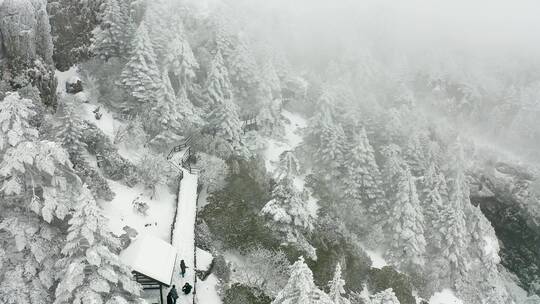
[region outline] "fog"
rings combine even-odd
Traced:
[[[537,36],[540,25],[538,17],[540,5],[537,1],[436,1],[418,0],[408,1],[298,0],[291,1],[285,0],[268,1],[262,0],[227,0],[229,4],[250,13],[241,15],[250,21],[252,31],[255,27],[273,39],[291,44],[296,53],[312,52],[335,56],[348,48],[369,45],[387,53],[396,52],[422,57],[426,54],[453,52],[472,57],[499,57],[513,56],[537,59],[540,46]]]

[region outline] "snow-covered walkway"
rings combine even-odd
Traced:
[[[194,303],[194,297],[193,293],[186,296],[181,291],[182,286],[188,281],[190,285],[195,286],[195,274],[194,270],[195,256],[195,235],[194,231],[195,227],[196,209],[198,178],[197,174],[190,174],[188,170],[182,169],[183,173],[183,178],[180,183],[180,187],[178,197],[177,215],[175,221],[175,225],[172,237],[172,244],[178,251],[178,255],[173,276],[173,284],[176,286],[180,296],[177,302],[179,304],[190,304]],[[184,260],[188,268],[184,278],[181,277],[180,264],[180,260]]]

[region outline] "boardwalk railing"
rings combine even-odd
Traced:
[[[178,204],[175,205],[175,210],[173,220],[174,218],[172,225],[171,224],[170,240],[170,244],[172,244],[173,240],[173,236],[176,224],[176,220],[178,212]],[[178,202],[179,196],[178,196],[180,189],[180,185],[181,181],[183,178],[183,172],[181,169],[178,178],[178,186],[176,190],[176,202]]]
[[[190,146],[192,141],[192,137],[191,135],[186,138],[185,138],[183,142],[176,146],[174,146],[170,152],[167,157],[168,160],[171,159],[174,154],[186,149],[186,147]]]
[[[241,117],[242,124],[241,128],[246,134],[246,131],[255,130],[259,129],[258,128],[257,118],[257,114],[250,114]]]

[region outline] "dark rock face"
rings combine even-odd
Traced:
[[[472,191],[471,196],[472,203],[479,206],[494,228],[498,238],[502,244],[500,253],[502,265],[519,277],[521,288],[539,294],[540,290],[535,290],[534,286],[535,282],[540,282],[540,229],[538,211],[540,205],[538,197],[534,189],[535,181],[532,175],[518,167],[507,164],[496,163],[493,167],[488,166],[475,176],[474,180],[479,181],[481,191]],[[481,195],[481,193],[489,193],[491,195]]]
[[[91,49],[92,31],[98,26],[99,22],[100,6],[103,2],[102,0],[81,1],[65,0],[48,0],[47,8],[50,18],[52,36],[54,40],[54,53],[53,57],[56,68],[61,71],[65,71],[75,64],[88,59],[93,55]]]
[[[494,228],[498,238],[502,243],[500,255],[502,265],[510,271],[517,275],[520,280],[520,286],[526,290],[530,290],[534,282],[539,279],[540,269],[540,232],[527,224],[527,222],[513,203],[505,203],[493,198],[473,198],[473,204],[479,205],[483,213],[490,221]]]
[[[77,78],[75,79],[71,79],[66,82],[66,92],[70,94],[75,94],[80,92],[83,91],[83,85],[81,80]]]
[[[0,72],[1,80],[9,85],[10,89],[15,90],[31,85],[39,89],[42,100],[46,105],[56,107],[56,88],[57,82],[54,76],[54,70],[52,57],[53,51],[52,39],[50,33],[50,27],[46,10],[46,0],[4,0],[0,7]]]

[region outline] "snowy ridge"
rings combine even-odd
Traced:
[[[188,170],[182,169],[183,173],[183,177],[180,183],[180,187],[178,196],[177,215],[175,222],[175,227],[172,236],[172,244],[178,252],[178,256],[173,274],[173,284],[176,286],[180,296],[176,303],[183,304],[190,304],[194,303],[195,295],[195,288],[191,294],[187,296],[180,292],[182,287],[186,282],[195,287],[195,241],[195,225],[198,178],[197,174],[191,174]],[[180,264],[183,259],[188,268],[184,278],[181,277]]]

